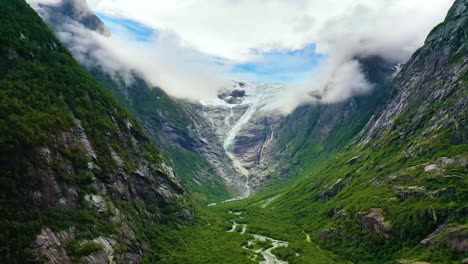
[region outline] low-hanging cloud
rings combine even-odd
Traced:
[[[130,19],[156,29],[158,34],[154,41],[143,43],[132,39],[131,34],[119,33],[110,38],[86,30],[72,23],[61,27],[61,39],[67,42],[75,56],[83,63],[87,56],[94,58],[102,67],[110,72],[125,72],[138,71],[152,84],[160,86],[173,96],[194,99],[201,99],[212,95],[221,87],[227,84],[230,64],[261,61],[263,52],[300,50],[311,44],[316,45],[316,52],[325,56],[303,84],[292,86],[281,94],[277,103],[281,111],[290,112],[301,104],[310,102],[335,103],[372,90],[373,85],[366,80],[357,59],[369,56],[378,56],[393,64],[404,63],[417,48],[421,46],[430,30],[443,19],[453,0],[432,0],[430,5],[424,0],[332,0],[328,1],[310,0],[230,0],[208,1],[203,4],[195,0],[152,1],[147,0],[87,0],[92,9],[113,17]],[[36,8],[38,3],[56,2],[60,0],[29,0]]]
[[[124,27],[114,26],[115,33],[111,36],[94,30],[90,30],[80,23],[65,16],[60,22],[54,25],[54,29],[58,37],[69,49],[79,62],[89,68],[98,67],[113,77],[122,78],[128,84],[134,81],[134,74],[141,76],[152,85],[165,89],[170,95],[180,98],[195,100],[212,96],[221,87],[225,87],[230,83],[225,72],[226,67],[222,67],[215,63],[214,58],[182,44],[178,36],[169,31],[158,31],[157,36],[153,36],[150,40],[142,42],[137,39]],[[55,15],[49,7],[60,5],[62,0],[29,0],[30,3],[46,21]],[[79,10],[82,14],[87,14],[89,10]],[[82,3],[82,0],[69,0]]]
[[[47,5],[57,5],[61,3],[63,1],[61,0],[30,0],[26,1],[35,9],[40,8],[39,6],[40,4]]]
[[[358,60],[353,60],[342,64],[337,68],[334,74],[328,81],[324,94],[323,101],[328,103],[332,103],[344,100],[354,95],[359,95],[367,93],[371,90],[373,85],[367,81],[364,75],[361,70]]]
[[[194,100],[211,96],[216,93],[219,88],[227,85],[229,80],[225,76],[224,68],[217,66],[212,58],[189,48],[182,47],[177,37],[169,32],[159,32],[157,39],[149,42],[143,42],[133,41],[126,38],[96,36],[100,44],[104,48],[93,56],[101,63],[104,70],[111,73],[115,70],[114,67],[119,67],[118,71],[126,73],[133,71],[137,71],[149,82],[153,85],[161,87],[167,91],[172,96]]]
[[[311,74],[309,79],[306,83],[294,87],[291,92],[283,96],[279,105],[281,110],[287,113],[295,109],[298,105],[306,103],[335,103],[344,101],[353,96],[364,94],[372,91],[373,85],[366,80],[357,58],[363,58],[371,56],[379,56],[389,63],[394,65],[406,62],[415,50],[421,46],[430,30],[442,20],[453,1],[435,1],[428,5],[419,0],[399,1],[380,1],[376,0],[372,4],[365,1],[359,1],[342,16],[334,17],[326,20],[316,36],[317,51],[328,56]]]

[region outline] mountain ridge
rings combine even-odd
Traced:
[[[40,18],[24,1],[7,0],[0,3],[0,44],[1,120],[0,124],[1,152],[1,207],[0,260],[5,263],[46,262],[50,263],[93,262],[111,259],[120,262],[139,262],[143,259],[142,251],[147,251],[150,239],[141,231],[178,223],[190,223],[192,219],[190,204],[185,198],[185,190],[171,168],[133,116],[116,102],[105,89],[101,86],[77,63]],[[156,221],[161,226],[152,226]]]
[[[263,229],[267,224],[258,222],[257,216],[263,213],[263,219],[280,218],[267,225],[270,233],[281,234],[285,240],[298,240],[293,236],[286,236],[287,230],[281,230],[281,222],[293,223],[323,248],[354,262],[371,263],[412,263],[426,261],[433,263],[464,263],[468,249],[466,245],[467,237],[466,183],[467,161],[466,128],[467,80],[468,74],[466,50],[467,36],[467,0],[458,0],[448,13],[447,19],[434,29],[428,37],[426,43],[402,68],[392,81],[382,107],[376,112],[365,127],[342,148],[321,164],[304,165],[303,180],[296,182],[295,187],[285,189],[269,206],[270,210],[255,209],[255,200],[237,206],[232,205],[230,209],[243,211],[254,216],[247,221],[252,228]],[[291,263],[300,262],[293,252],[300,250],[298,242],[283,252],[285,259]]]
[[[124,105],[136,116],[154,141],[161,146],[165,156],[169,157],[184,184],[189,186],[188,190],[196,199],[205,204],[238,195],[242,190],[243,176],[234,169],[229,158],[225,154],[221,145],[212,134],[212,130],[202,128],[207,126],[204,119],[191,109],[186,103],[168,96],[161,88],[151,86],[137,71],[130,69],[130,72],[110,72],[104,69],[88,52],[76,54],[83,66]],[[72,34],[67,26],[69,22],[76,27],[81,26],[94,32],[108,31],[100,19],[91,12],[85,1],[81,0],[74,0],[56,5],[40,5],[38,10],[41,15],[55,32],[66,32]],[[65,44],[73,51],[75,47],[73,42],[66,38]],[[86,16],[80,17],[75,14],[83,8]],[[98,49],[103,49],[100,44],[96,43]],[[210,141],[202,140],[209,137]],[[110,37],[108,33],[103,36]]]
[[[82,68],[25,1],[5,0],[0,5],[0,154],[0,262],[13,263],[233,263],[431,263],[466,263],[468,259],[468,146],[467,142],[468,62],[468,0],[456,0],[443,22],[432,30],[422,47],[400,68],[377,57],[357,58],[367,78],[376,87],[371,94],[354,97],[342,103],[330,105],[319,104],[302,106],[286,117],[254,112],[259,105],[249,101],[249,83],[236,82],[233,89],[220,91],[217,104],[192,104],[171,98],[158,87],[153,87],[136,73],[132,73],[133,84],[126,83],[122,75],[114,76],[97,67]],[[63,15],[47,21],[55,31],[62,21],[70,19],[98,32],[104,24],[90,12],[78,18],[74,4],[86,2],[75,0],[49,10]],[[214,203],[240,194],[229,189],[243,188],[247,183],[256,192],[246,198]],[[234,164],[247,170],[248,178],[237,171]]]

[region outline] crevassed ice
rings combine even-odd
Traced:
[[[280,92],[286,88],[286,84],[276,83],[267,83],[245,82],[245,87],[235,87],[238,89],[242,89],[246,91],[246,99],[240,104],[242,106],[248,106],[248,108],[242,117],[231,127],[223,141],[223,146],[226,152],[229,152],[229,148],[235,141],[237,135],[250,120],[254,114],[260,111],[267,110],[273,111],[274,110],[280,95]],[[215,106],[225,108],[230,108],[232,114],[232,108],[239,105],[233,104],[228,104],[223,100],[216,97],[200,101],[201,104],[207,106]]]

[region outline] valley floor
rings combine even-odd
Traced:
[[[411,260],[429,258],[431,263],[460,263],[460,256],[454,257],[441,248],[426,250],[410,244],[397,248],[391,246],[392,241],[388,241],[383,244],[375,243],[374,248],[367,245],[377,240],[367,240],[367,235],[362,235],[362,241],[353,241],[357,244],[367,248],[363,251],[357,246],[352,250],[345,244],[331,247],[319,238],[320,229],[311,231],[310,226],[303,224],[289,211],[282,206],[277,198],[287,194],[282,190],[278,190],[272,193],[255,195],[243,200],[220,203],[197,209],[197,222],[191,227],[184,229],[184,243],[167,251],[171,254],[165,255],[160,263],[230,263],[234,264],[249,263],[271,264],[320,263],[423,263],[427,264],[428,262],[415,262]]]
[[[185,230],[184,245],[162,259],[160,263],[230,263],[234,264],[247,263],[277,264],[292,263],[347,263],[345,260],[321,248],[310,240],[309,236],[303,230],[285,221],[284,216],[274,215],[268,207],[262,208],[265,200],[258,201],[256,198],[220,204],[203,209],[199,212],[201,220],[192,227]]]

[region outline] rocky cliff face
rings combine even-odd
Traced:
[[[204,202],[226,199],[231,195],[235,196],[244,194],[245,177],[234,168],[232,162],[225,153],[221,142],[208,122],[184,102],[170,97],[158,87],[152,87],[135,73],[133,77],[134,81],[129,84],[117,81],[98,68],[93,68],[91,72],[95,78],[105,85],[122,103],[126,105],[134,112],[150,135],[162,148],[165,154],[170,158],[183,182],[196,197]]]
[[[265,183],[273,181],[280,182],[292,177],[292,171],[297,170],[301,160],[307,156],[316,155],[339,148],[365,125],[366,120],[377,107],[386,91],[386,86],[396,68],[377,57],[361,58],[360,60],[368,80],[375,85],[374,91],[369,95],[352,98],[342,103],[330,105],[318,103],[314,105],[306,105],[299,108],[291,114],[283,115],[274,109],[275,99],[288,88],[284,85],[276,84],[264,84],[244,82],[235,83],[229,91],[221,91],[219,97],[202,103],[202,106],[197,108],[198,113],[205,117],[215,130],[218,138],[223,141],[225,150],[234,161],[241,172],[248,176],[249,188],[253,191],[263,188]]]
[[[391,93],[382,112],[372,118],[363,133],[365,143],[369,143],[373,139],[379,138],[390,131],[394,132],[397,128],[401,137],[408,137],[416,131],[420,126],[427,126],[423,135],[436,134],[442,130],[455,125],[451,140],[460,144],[466,143],[466,107],[467,103],[466,96],[466,73],[467,69],[466,56],[468,49],[467,39],[468,31],[466,26],[468,22],[466,1],[456,1],[455,5],[451,8],[445,21],[434,29],[426,40],[425,45],[414,54],[411,59],[404,67],[393,83]],[[415,142],[412,149],[416,150],[420,142]],[[418,141],[425,138],[420,137]],[[403,119],[406,123],[402,123]]]
[[[1,181],[0,201],[1,249],[0,263],[23,263],[27,262],[66,263],[74,262],[89,263],[139,263],[149,246],[149,239],[141,235],[143,225],[156,227],[172,221],[181,223],[192,221],[184,195],[185,191],[174,171],[131,114],[123,108],[72,58],[70,54],[54,36],[40,18],[24,1],[7,0],[0,3],[0,59],[1,107],[0,145],[2,154],[0,159]]]
[[[291,176],[299,161],[289,162],[296,157],[322,152],[326,148],[337,148],[335,140],[342,143],[361,128],[366,117],[376,106],[384,91],[383,84],[395,68],[378,58],[360,58],[369,81],[378,85],[371,95],[352,99],[340,104],[332,105],[321,104],[304,106],[287,116],[277,113],[271,105],[276,97],[281,95],[281,90],[288,89],[284,85],[243,82],[235,82],[233,86],[220,91],[217,98],[208,98],[199,104],[187,104],[168,97],[162,90],[150,86],[136,73],[131,73],[133,82],[124,81],[123,76],[117,77],[120,73],[108,74],[93,63],[83,62],[98,80],[135,113],[155,141],[162,144],[166,155],[170,157],[183,181],[189,189],[208,200],[213,199],[227,198],[227,193],[223,185],[227,185],[234,196],[246,196],[262,187],[266,181],[281,181]],[[56,31],[66,31],[64,24],[68,22],[79,23],[90,29],[95,30],[103,27],[99,19],[92,14],[82,1],[76,0],[56,6],[41,6],[40,13]],[[340,131],[353,130],[342,136]]]
[[[215,132],[216,138],[222,142],[225,151],[232,160],[238,171],[247,176],[245,188],[249,193],[264,188],[264,183],[273,181],[279,182],[290,178],[293,170],[297,170],[296,165],[301,162],[293,160],[302,158],[306,155],[314,155],[338,148],[348,140],[364,126],[367,119],[376,108],[386,92],[385,88],[396,68],[378,57],[360,58],[368,80],[375,85],[374,91],[369,95],[352,98],[342,103],[330,105],[318,103],[314,105],[306,105],[299,108],[291,114],[284,115],[274,109],[275,101],[288,87],[281,84],[276,84],[245,82],[234,82],[233,86],[229,89],[220,90],[218,97],[202,101],[200,105],[192,105],[193,109],[203,117]]]
[[[270,146],[264,149],[264,162],[258,171],[259,177],[256,186],[260,186],[267,181],[279,181],[283,178],[291,177],[301,172],[304,166],[304,162],[313,163],[316,158],[323,158],[341,148],[357,133],[363,128],[371,115],[378,109],[388,91],[388,87],[397,69],[396,65],[387,62],[379,57],[373,56],[358,59],[367,80],[375,86],[370,94],[353,97],[341,103],[329,104],[321,104],[319,95],[316,104],[303,105],[290,114],[280,119],[273,135]]]
[[[301,175],[306,179],[297,186],[281,195],[274,204],[278,209],[277,214],[290,211],[290,217],[282,221],[296,221],[300,227],[305,226],[323,247],[340,255],[346,255],[352,262],[373,261],[377,254],[382,262],[414,263],[409,260],[401,260],[401,256],[408,256],[412,259],[428,263],[439,262],[463,262],[467,253],[465,246],[467,242],[466,224],[467,216],[466,177],[468,154],[466,136],[467,132],[468,50],[468,0],[457,0],[449,11],[446,20],[431,31],[425,43],[387,84],[385,93],[381,99],[382,105],[367,113],[368,117],[360,115],[355,116],[350,120],[358,120],[362,129],[350,130],[351,134],[331,157],[321,164],[313,163],[307,168],[307,158],[297,161],[305,170]],[[312,134],[319,144],[331,134],[319,132],[327,125],[319,125]],[[346,124],[346,118],[339,122]]]
[[[164,153],[174,165],[177,173],[196,199],[205,203],[214,200],[226,199],[230,196],[244,195],[245,177],[234,168],[231,161],[223,150],[221,143],[205,120],[183,102],[170,97],[158,87],[153,87],[142,78],[137,72],[133,71],[123,73],[118,71],[111,73],[105,70],[91,57],[80,51],[75,55],[97,80],[103,84],[117,99],[134,113],[155,142],[160,145]],[[95,16],[83,0],[65,1],[58,5],[40,5],[37,10],[54,31],[75,35],[70,26],[86,28],[108,36],[108,31],[100,19]],[[66,38],[65,45],[74,50],[74,42]],[[100,50],[105,47],[95,47]]]
[[[63,1],[59,4],[55,5],[40,4],[38,5],[39,9],[38,10],[40,15],[45,18],[49,21],[51,25],[59,26],[71,22],[75,21],[85,26],[87,29],[99,32],[101,34],[108,36],[110,35],[110,31],[106,27],[102,21],[96,16],[88,6],[85,0],[66,0],[68,1]]]
[[[215,131],[216,140],[222,142],[223,150],[232,161],[237,171],[246,177],[243,183],[244,196],[252,193],[257,186],[255,183],[259,176],[257,172],[264,162],[266,150],[272,143],[274,132],[283,116],[270,107],[275,99],[286,87],[281,84],[272,84],[248,82],[234,82],[232,87],[220,91],[217,98],[209,98],[203,101],[199,104],[192,104],[192,108],[204,118],[209,126],[208,129]]]

